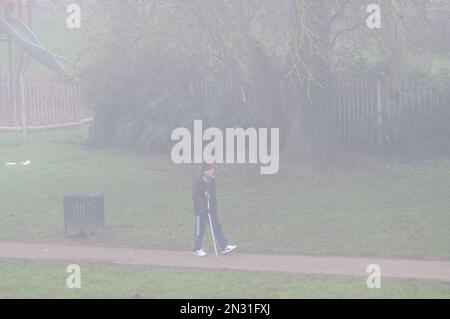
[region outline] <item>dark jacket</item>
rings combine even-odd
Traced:
[[[192,190],[192,194],[194,207],[194,211],[197,215],[204,214],[208,213],[208,196],[209,198],[209,212],[213,214],[217,212],[217,208],[216,189],[215,180],[211,179],[209,183],[202,173],[195,177],[193,184]],[[209,194],[209,196],[206,195]]]

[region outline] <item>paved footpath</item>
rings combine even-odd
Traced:
[[[21,260],[36,260],[61,261],[75,263],[87,262],[109,264],[141,266],[148,266],[186,268],[217,269],[243,271],[277,272],[314,275],[330,275],[364,277],[369,275],[366,271],[368,265],[375,264],[381,266],[381,274],[383,278],[395,278],[429,280],[433,281],[450,282],[450,261],[435,261],[369,258],[329,256],[277,255],[234,254],[217,258],[212,255],[205,258],[198,258],[185,251],[147,250],[143,249],[115,248],[88,246],[45,244],[32,244],[0,242],[0,259]]]

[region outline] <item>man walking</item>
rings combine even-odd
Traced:
[[[194,255],[201,257],[207,256],[207,254],[202,247],[203,237],[204,237],[207,224],[210,223],[213,234],[219,245],[221,250],[221,254],[225,255],[235,250],[237,246],[229,244],[223,232],[217,212],[216,188],[215,181],[215,170],[213,164],[204,163],[200,174],[194,179],[193,186],[193,194],[194,210],[196,214],[195,229],[195,234]]]

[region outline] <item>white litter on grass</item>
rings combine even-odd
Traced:
[[[16,166],[19,164],[12,162],[7,162],[6,164],[5,162],[5,167],[7,167],[7,168]],[[31,160],[30,162],[29,160],[25,162],[21,162],[20,165],[25,166],[29,166],[31,164]]]

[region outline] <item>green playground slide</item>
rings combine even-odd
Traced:
[[[62,56],[56,54],[45,48],[30,28],[18,19],[14,18],[7,19],[9,20],[0,19],[0,31],[6,34],[12,38],[17,46],[41,63],[52,70],[69,74],[72,66],[70,60]]]

